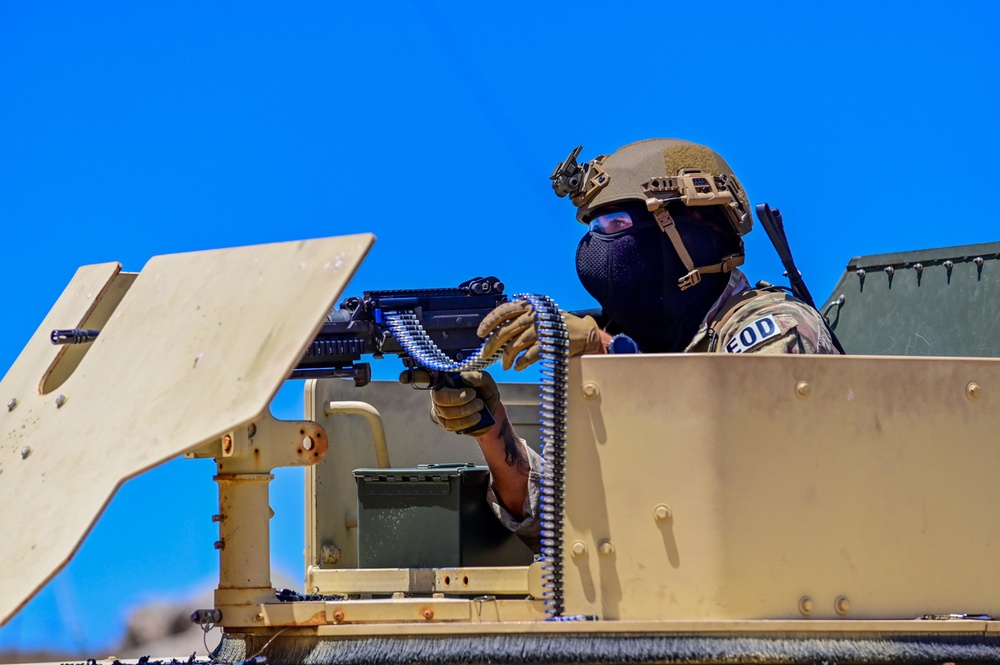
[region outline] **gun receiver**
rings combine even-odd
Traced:
[[[366,291],[361,298],[348,297],[330,315],[290,378],[344,377],[354,379],[358,386],[366,385],[371,379],[370,366],[366,363],[358,363],[362,355],[372,354],[376,359],[390,353],[400,356],[410,368],[416,364],[401,343],[392,335],[385,321],[385,313],[402,310],[411,310],[438,348],[454,360],[461,361],[476,351],[483,343],[476,333],[481,318],[508,299],[503,293],[504,284],[494,277],[467,280],[456,288]]]

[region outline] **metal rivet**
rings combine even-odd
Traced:
[[[231,435],[225,435],[222,440],[222,444],[223,452],[227,454],[231,453],[233,449],[233,443]]]
[[[814,601],[808,596],[803,596],[798,603],[798,609],[801,614],[805,616],[812,614],[815,606]]]
[[[846,596],[839,596],[834,603],[834,608],[837,613],[841,615],[845,615],[849,612],[851,608],[851,604],[849,600]]]
[[[980,385],[976,382],[970,382],[966,388],[966,396],[971,400],[977,400],[981,395],[982,390]]]
[[[922,273],[924,267],[921,263],[917,263],[913,265],[913,269],[918,273]]]
[[[304,450],[308,451],[312,450],[315,444],[313,439],[309,436],[305,436],[302,440],[302,446]]]
[[[574,558],[578,558],[584,556],[587,552],[587,548],[585,544],[581,541],[574,541],[570,547],[570,553]]]
[[[11,398],[7,403],[7,405],[8,411],[12,411],[16,408],[19,403],[18,399],[14,398]]]
[[[434,616],[434,611],[429,608],[424,608],[421,613],[422,617],[426,620],[431,620]]]
[[[804,398],[808,396],[811,390],[810,384],[805,381],[800,381],[796,383],[795,388],[796,395],[802,398]]]
[[[610,556],[614,554],[615,550],[614,546],[610,540],[605,540],[600,543],[598,547],[598,552],[603,556]]]
[[[982,267],[984,263],[984,259],[981,257],[976,257],[973,259],[973,263],[978,267]]]
[[[594,399],[598,397],[600,393],[599,389],[596,383],[588,382],[584,384],[582,389],[584,397],[587,399]]]
[[[888,276],[892,277],[893,276],[895,271],[894,267],[890,266],[884,267],[884,271]]]
[[[67,399],[64,394],[59,394],[55,400],[55,404],[57,408],[60,408],[66,403]]]
[[[653,514],[655,521],[664,522],[670,520],[672,516],[672,513],[669,507],[665,504],[659,504],[654,507]]]
[[[343,621],[345,617],[345,613],[341,610],[336,610],[333,614],[333,620],[338,623]]]
[[[261,611],[255,615],[255,619],[258,621],[263,621],[264,619],[264,615]]]
[[[32,452],[32,448],[26,445],[21,448],[20,452],[22,459],[26,459],[30,456]]]

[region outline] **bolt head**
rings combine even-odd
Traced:
[[[570,547],[570,553],[574,558],[578,558],[584,556],[587,552],[587,548],[585,544],[581,541],[574,541]]]
[[[811,387],[809,383],[805,381],[798,381],[795,386],[795,391],[797,396],[803,398],[807,397],[811,391]]]
[[[980,385],[976,382],[970,382],[966,388],[966,395],[968,399],[973,400],[978,400],[982,393],[982,389]]]
[[[222,550],[224,547],[224,541],[220,540],[214,542],[214,548],[218,550]]]
[[[55,403],[57,408],[60,408],[66,403],[67,399],[62,393],[56,397]]]
[[[338,623],[343,621],[345,617],[344,611],[339,609],[333,612],[333,620]]]
[[[851,607],[851,603],[846,596],[840,596],[835,600],[834,607],[836,612],[841,615],[846,615],[850,611]]]
[[[17,406],[19,402],[17,398],[11,398],[7,403],[8,412],[9,411],[13,411]]]
[[[434,612],[431,608],[426,608],[422,610],[421,615],[425,620],[430,620],[434,618]]]
[[[672,516],[672,513],[669,507],[665,504],[659,504],[654,507],[653,515],[655,520],[659,522],[665,522],[670,520]]]
[[[596,383],[588,382],[584,384],[582,389],[584,397],[587,399],[594,399],[598,397],[600,393],[599,388]]]
[[[307,451],[311,451],[314,447],[315,443],[312,437],[307,435],[302,440],[301,444],[303,449]]]
[[[598,549],[599,554],[603,556],[610,556],[615,553],[615,549],[613,543],[609,540],[605,540],[599,544]]]
[[[21,448],[20,452],[22,459],[27,459],[31,455],[32,451],[31,446],[26,445]]]
[[[799,600],[798,607],[799,611],[802,615],[806,616],[811,615],[815,608],[815,604],[813,600],[808,596],[804,596]]]

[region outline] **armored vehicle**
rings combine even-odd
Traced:
[[[844,356],[760,356],[719,353],[566,357],[556,325],[547,339],[542,385],[503,384],[504,399],[518,432],[545,455],[542,557],[536,557],[495,522],[484,505],[486,476],[474,445],[438,429],[427,417],[427,395],[397,383],[370,381],[366,355],[396,353],[443,374],[487,363],[468,336],[484,309],[507,296],[495,278],[476,278],[453,290],[366,292],[334,308],[375,238],[352,236],[154,257],[137,275],[107,263],[81,267],[0,384],[0,503],[33,501],[34,512],[3,511],[0,524],[6,542],[0,574],[0,619],[6,621],[68,561],[121,482],[180,454],[217,461],[220,576],[213,607],[193,608],[193,621],[225,629],[215,660],[233,663],[264,656],[271,663],[999,662],[1000,524],[991,512],[1000,502],[1000,364],[996,334],[1000,244],[854,258],[822,310],[849,354]],[[302,592],[275,591],[270,577],[268,485],[273,468],[306,467],[306,568]],[[303,421],[278,421],[267,406],[288,376],[308,377]],[[548,298],[526,294],[539,318],[559,319]]]

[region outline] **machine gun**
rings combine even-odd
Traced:
[[[457,361],[465,360],[483,344],[476,332],[482,317],[509,299],[503,293],[504,284],[493,276],[475,278],[462,283],[457,288],[365,291],[362,298],[352,297],[346,299],[331,313],[290,378],[352,378],[359,387],[371,381],[370,364],[356,362],[367,353],[379,358],[386,354],[397,354],[409,368],[417,366],[404,343],[393,335],[388,326],[387,315],[394,312],[411,311],[424,330],[442,352]]]
[[[412,341],[397,339],[389,328],[389,317],[399,313],[410,313],[437,348],[456,362],[465,360],[479,349],[482,343],[476,332],[482,317],[509,299],[503,293],[504,285],[498,278],[490,276],[471,279],[454,288],[364,291],[362,297],[349,297],[333,310],[289,378],[351,378],[359,388],[371,382],[371,364],[359,362],[364,354],[379,358],[387,354],[397,354],[410,369],[420,365],[410,356]],[[50,338],[55,345],[90,343],[98,337],[100,331],[83,329],[52,330]],[[430,386],[458,387],[458,375],[430,369],[434,383]],[[481,418],[475,429],[494,424],[494,419],[485,407],[480,413]]]

